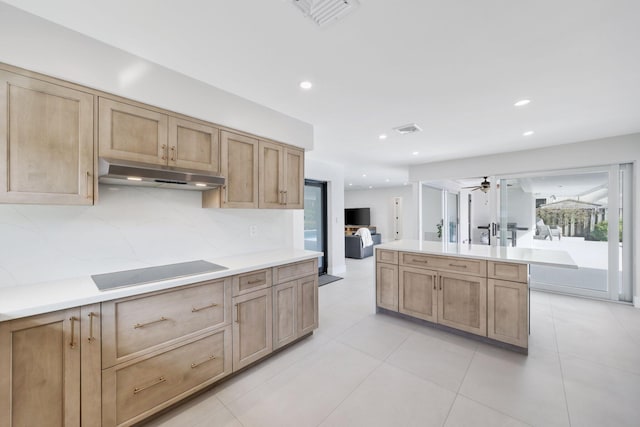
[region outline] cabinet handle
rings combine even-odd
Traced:
[[[91,342],[95,340],[95,338],[93,335],[93,318],[97,316],[95,313],[91,312],[88,314],[89,320],[89,334],[88,341]]]
[[[284,193],[284,203],[282,203],[286,205],[288,202],[288,191],[285,190],[283,193]]]
[[[450,267],[467,268],[467,265],[458,264],[454,264],[450,263],[449,265]]]
[[[235,304],[235,309],[236,307],[235,313],[236,319],[235,317],[235,322],[239,324],[240,322],[239,323],[240,306],[237,304]]]
[[[133,389],[133,393],[136,394],[156,385],[166,382],[166,378],[164,376],[160,376],[158,379],[151,383],[147,385],[140,387],[136,387]]]
[[[279,191],[279,198],[278,202],[281,206],[283,203],[283,191]]]
[[[193,369],[203,364],[212,360],[216,359],[217,358],[213,355],[210,355],[206,360],[196,363],[192,363],[191,366],[192,370]]]
[[[72,349],[76,347],[75,336],[75,321],[79,320],[78,319],[77,317],[73,316],[69,318],[71,326],[71,337],[70,346]]]
[[[167,148],[166,144],[163,144],[161,147],[163,153],[161,157],[162,160],[166,160],[167,158]]]
[[[441,292],[442,288],[442,278],[443,280],[442,276],[440,276],[438,282],[439,280],[439,289]]]
[[[416,259],[411,260],[414,262],[428,264],[428,260]]]
[[[87,171],[86,173],[87,185],[86,193],[87,195],[87,199],[91,199],[93,196],[93,185],[90,171]]]
[[[436,275],[432,275],[433,279],[432,279],[434,284],[433,287],[434,290],[438,289],[437,288],[437,282],[438,280]]]
[[[145,323],[138,323],[133,326],[134,329],[142,328],[147,326],[151,325],[168,320],[167,318],[163,317],[160,318],[160,319]]]
[[[264,281],[261,279],[257,280],[248,281],[247,284],[250,285],[262,283]]]
[[[192,308],[192,311],[193,313],[218,306],[218,304],[214,303],[212,303],[212,304],[198,308]]]
[[[173,146],[170,148],[171,152],[171,156],[170,160],[173,161],[177,160],[176,159],[175,157],[176,153],[176,148],[177,147]]]
[[[227,204],[228,202],[228,198],[227,189],[226,185],[221,187],[224,194],[224,196],[223,200],[224,204]]]

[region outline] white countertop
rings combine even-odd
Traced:
[[[574,268],[578,267],[568,252],[560,250],[553,250],[480,245],[459,244],[440,242],[409,240],[400,240],[375,246],[376,249],[383,249],[440,255],[453,256],[515,263],[545,265],[557,267]]]
[[[306,250],[282,249],[206,260],[229,268],[222,271],[193,275],[167,280],[131,286],[104,291],[100,291],[89,276],[28,285],[24,285],[0,288],[0,321],[8,320],[120,298],[220,278],[260,269],[319,257],[322,253]]]

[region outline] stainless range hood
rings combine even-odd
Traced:
[[[201,191],[219,187],[225,185],[225,178],[220,176],[200,171],[169,166],[155,165],[123,160],[118,160],[100,157],[99,162],[99,181],[103,183],[125,185],[147,186]]]

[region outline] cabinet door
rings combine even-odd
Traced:
[[[273,345],[274,349],[278,348],[291,342],[298,337],[298,281],[293,281],[272,287],[273,295]]]
[[[0,202],[15,203],[75,204],[88,205],[93,204],[93,186],[94,176],[93,95],[73,89],[6,72],[0,70]]]
[[[398,311],[398,267],[399,266],[381,263],[376,264],[376,301],[378,306],[393,311]]]
[[[301,336],[311,332],[318,327],[318,278],[317,274],[298,280],[298,292],[297,290],[298,306],[298,336]]]
[[[260,141],[259,166],[260,173],[259,192],[259,208],[285,208],[285,184],[284,180],[285,176],[284,147],[280,145],[264,141]]]
[[[174,117],[169,117],[168,146],[169,144],[168,164],[172,166],[206,171],[215,173],[219,173],[220,169],[220,156],[219,129],[212,126],[205,125]]]
[[[269,354],[272,350],[272,289],[265,289],[234,298],[233,303],[234,320],[233,327],[233,370],[236,371]]]
[[[488,337],[504,342],[525,348],[528,348],[528,285],[525,283],[520,283],[498,280],[488,279]]]
[[[0,426],[80,426],[80,370],[80,309],[72,309],[1,323],[0,328]]]
[[[259,146],[258,141],[259,140],[225,131],[221,131],[221,174],[226,177],[227,182],[223,189],[221,205],[228,208],[258,208],[258,184]]]
[[[284,182],[285,186],[284,201],[287,208],[292,209],[304,209],[304,151],[290,148],[286,148],[284,166],[285,164]]]
[[[167,165],[168,153],[167,128],[168,116],[158,112],[100,97],[99,102],[99,156],[162,165]]]
[[[435,271],[406,267],[399,267],[399,312],[418,318],[434,322],[437,322],[437,274]]]
[[[486,319],[487,315],[486,303],[487,299],[487,278],[451,273],[439,273],[438,296],[438,323],[468,332],[484,336],[487,335]]]

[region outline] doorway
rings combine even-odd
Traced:
[[[318,271],[319,275],[327,274],[328,245],[327,230],[327,182],[305,179],[304,196],[304,248],[307,250],[318,251],[323,253],[318,262]]]

